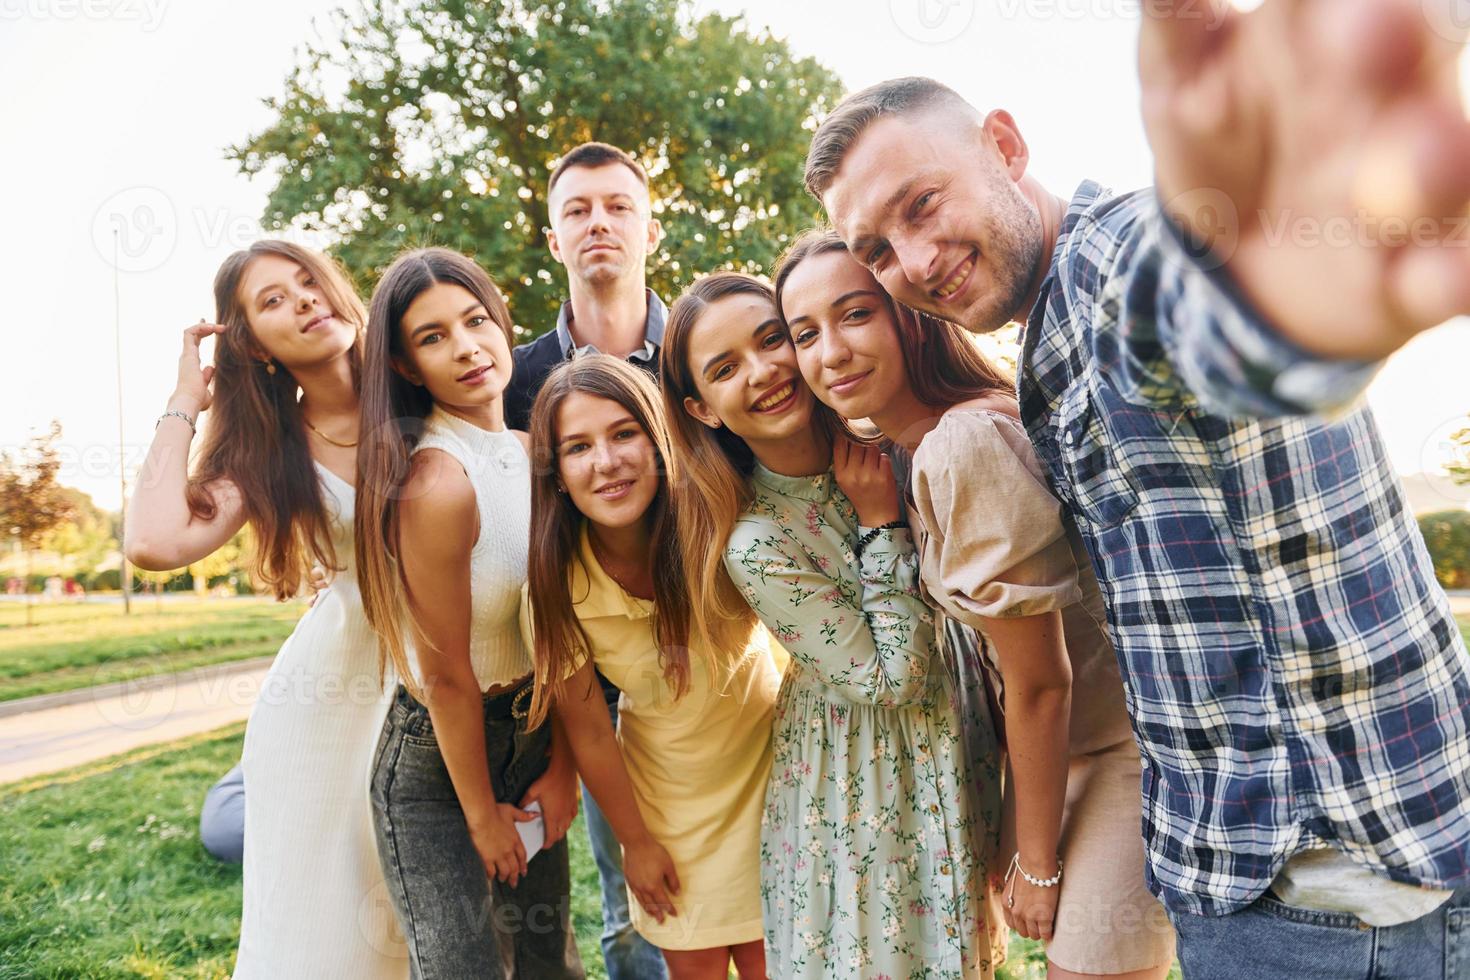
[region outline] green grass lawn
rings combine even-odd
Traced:
[[[25,627],[25,609],[18,604],[0,604],[0,701],[274,654],[306,609],[304,602],[279,603],[266,599],[177,599],[159,603],[147,598],[134,601],[132,615],[124,615],[120,604],[45,604],[35,610],[37,625]]]
[[[107,978],[227,978],[238,939],[241,868],[212,860],[198,842],[197,825],[201,802],[208,787],[240,757],[243,726],[236,725],[196,738],[142,750],[59,775],[40,777],[0,789],[0,980]],[[598,878],[579,819],[570,836],[575,930],[589,978],[605,979],[598,938],[601,926]],[[1039,944],[1015,941],[1007,977],[1044,977],[1044,957]]]

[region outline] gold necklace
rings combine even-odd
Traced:
[[[310,430],[329,443],[340,448],[354,448],[358,446],[360,439],[349,442],[340,442],[328,436],[320,430],[315,427],[303,413],[302,417],[303,421]]]

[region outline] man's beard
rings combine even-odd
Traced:
[[[961,326],[973,333],[988,333],[1003,327],[1027,312],[1022,309],[1035,276],[1043,245],[1043,232],[1039,216],[1021,195],[1015,184],[1001,174],[992,174],[990,180],[995,209],[984,217],[988,246],[982,254],[994,274],[994,285],[976,307],[966,311]]]

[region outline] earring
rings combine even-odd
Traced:
[[[567,488],[563,485],[559,483],[557,485],[557,493],[567,493]]]
[[[267,360],[265,363],[266,372],[270,375],[275,375],[276,371],[276,367],[273,360]]]

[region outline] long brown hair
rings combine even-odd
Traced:
[[[653,442],[661,475],[660,486],[645,516],[650,526],[650,547],[646,560],[654,582],[654,630],[661,670],[679,698],[688,690],[691,600],[680,541],[678,514],[669,493],[679,476],[659,391],[648,374],[621,359],[602,354],[581,355],[553,370],[540,390],[531,410],[530,434],[533,460],[530,557],[528,571],[536,680],[529,725],[540,725],[552,700],[562,696],[564,679],[581,658],[591,658],[591,645],[574,612],[571,587],[573,566],[583,561],[578,542],[585,519],[568,494],[559,491],[557,418],[561,407],[572,394],[581,393],[613,401],[626,410]],[[704,655],[716,652],[707,646]]]
[[[401,331],[402,318],[413,301],[434,285],[445,283],[462,286],[481,303],[513,347],[513,328],[507,306],[490,276],[471,259],[445,248],[425,248],[402,254],[390,265],[372,296],[367,325],[361,401],[361,447],[359,451],[354,534],[360,590],[366,616],[379,639],[380,679],[391,661],[400,681],[417,698],[423,694],[408,665],[404,633],[413,623],[413,601],[397,557],[399,553],[398,503],[410,471],[410,460],[434,401],[427,388],[412,383],[394,370],[394,361],[408,362]]]
[[[1015,396],[1015,386],[975,344],[970,334],[957,324],[914,310],[895,301],[875,280],[875,285],[894,320],[903,358],[907,383],[917,399],[926,406],[945,409],[994,391]],[[777,261],[774,276],[774,293],[778,315],[786,322],[781,300],[789,277],[801,262],[827,253],[848,251],[844,242],[834,230],[814,227],[800,235]],[[841,427],[850,438],[863,439],[847,420],[840,418],[831,408],[818,400],[813,414]]]
[[[672,441],[681,466],[681,479],[673,485],[673,499],[680,518],[685,558],[695,596],[691,633],[702,642],[715,642],[710,638],[753,627],[756,618],[724,567],[724,550],[735,523],[754,497],[749,482],[756,458],[744,441],[723,426],[713,430],[690,415],[684,405],[685,398],[700,398],[689,356],[690,338],[700,318],[709,305],[732,295],[755,295],[776,302],[770,286],[758,278],[739,272],[716,272],[694,281],[671,307],[660,355],[661,387]]]
[[[354,386],[360,380],[365,309],[348,274],[331,257],[283,240],[263,240],[229,256],[217,271],[214,284],[217,323],[227,328],[216,336],[214,396],[194,470],[185,488],[190,515],[202,520],[213,519],[217,506],[209,485],[224,479],[237,486],[245,519],[253,528],[256,541],[253,573],[281,600],[297,594],[312,563],[339,569],[325,503],[309,449],[298,400],[298,384],[288,370],[271,362],[250,328],[239,287],[247,268],[258,258],[271,254],[296,263],[317,281],[334,314],[357,328],[357,336],[348,354]]]

